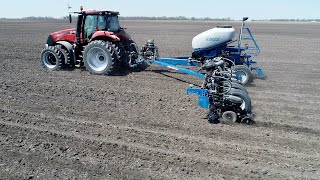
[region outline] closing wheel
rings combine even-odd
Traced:
[[[41,64],[47,69],[51,71],[57,71],[61,69],[63,65],[63,61],[64,61],[62,53],[55,47],[53,46],[47,46],[42,50],[40,60]]]
[[[237,122],[237,114],[235,112],[231,111],[227,111],[223,113],[222,116],[222,120],[226,122],[235,122],[233,123]]]
[[[253,82],[253,75],[249,68],[245,65],[236,65],[235,67],[237,79],[238,77],[239,79],[241,83],[241,84],[246,85],[247,85]]]
[[[116,61],[117,61],[117,57],[114,50],[114,47],[106,42],[99,40],[98,41],[94,41],[88,44],[85,49],[84,52],[84,64],[88,71],[92,73],[93,74],[104,75],[108,75],[112,74],[115,69]]]
[[[241,123],[249,125],[251,125],[255,122],[249,117],[244,117],[243,119],[242,117]]]

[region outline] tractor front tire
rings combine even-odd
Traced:
[[[114,46],[110,43],[100,40],[95,40],[97,41],[93,41],[86,46],[84,50],[84,55],[83,57],[84,65],[89,72],[93,74],[100,75],[111,75],[116,72],[114,72],[116,68],[117,56],[115,52]]]
[[[245,65],[236,65],[235,68],[237,77],[240,77],[240,80],[241,84],[246,85],[248,85],[253,82],[253,75],[249,68]]]
[[[51,71],[57,71],[64,67],[64,60],[63,55],[59,49],[58,49],[54,46],[47,46],[42,50],[40,58],[40,61],[44,68],[45,68]]]
[[[62,58],[63,58],[64,65],[66,68],[70,68],[74,66],[74,62],[73,64],[70,53],[63,45],[59,44],[55,46],[62,54]]]

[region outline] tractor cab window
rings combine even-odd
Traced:
[[[100,30],[102,30],[114,32],[118,31],[120,28],[120,27],[119,23],[118,18],[117,16],[113,16],[99,15],[98,17],[98,21],[97,28]]]
[[[107,28],[106,24],[107,26],[106,17],[102,15],[99,15],[98,18],[98,23],[97,28],[100,30],[106,30]]]
[[[97,26],[97,16],[95,15],[87,15],[85,20],[84,27],[84,33],[85,39],[89,40],[92,36],[96,30]]]

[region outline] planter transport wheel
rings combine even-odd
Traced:
[[[237,79],[238,77],[239,79],[241,83],[241,84],[246,85],[247,85],[253,82],[253,75],[248,67],[244,65],[236,65],[235,67]]]

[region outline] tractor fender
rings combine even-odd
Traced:
[[[76,58],[75,53],[75,52],[72,44],[66,41],[59,41],[55,43],[58,44],[59,44],[64,46],[68,51],[70,55],[70,57],[73,61],[75,63],[76,61],[75,56]]]
[[[90,42],[94,40],[104,38],[102,39],[107,38],[108,38],[112,40],[113,41],[120,41],[120,38],[113,33],[114,32],[102,31],[98,31],[96,32],[92,35],[92,36],[90,40]]]

